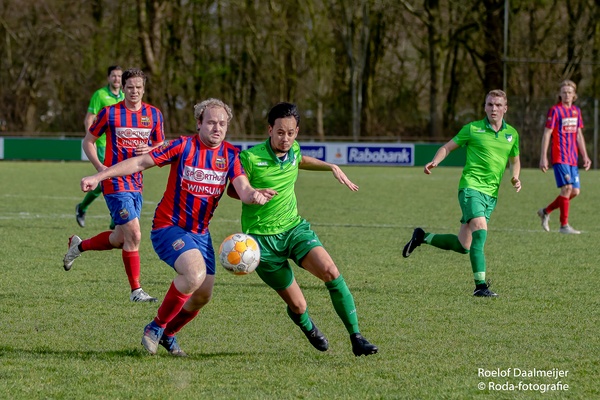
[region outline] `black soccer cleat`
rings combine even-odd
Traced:
[[[312,322],[313,327],[310,331],[306,331],[302,330],[305,335],[309,341],[317,350],[322,351],[326,351],[328,348],[328,341],[324,334],[319,330],[311,319],[311,324]]]
[[[473,296],[478,297],[499,297],[499,295],[489,289],[489,287],[491,283],[489,280],[487,283],[476,285],[476,287],[473,293]]]
[[[425,234],[424,230],[420,228],[416,228],[413,233],[411,240],[404,246],[402,254],[404,258],[409,257],[414,250],[424,242]]]
[[[352,344],[352,350],[355,356],[359,356],[366,355],[364,356],[375,354],[378,352],[378,347],[372,344],[365,338],[359,333],[355,333],[350,335],[350,339]]]
[[[85,227],[85,218],[86,212],[81,210],[80,205],[81,204],[77,204],[76,207],[76,221],[80,227]]]

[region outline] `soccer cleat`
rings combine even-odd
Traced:
[[[350,335],[350,339],[352,344],[352,350],[355,356],[359,356],[366,355],[364,356],[375,354],[378,352],[378,347],[372,344],[365,338],[359,333],[355,333]]]
[[[81,204],[77,204],[76,207],[76,221],[80,227],[85,227],[85,216],[86,212],[81,210],[80,205]]]
[[[153,320],[145,327],[141,343],[144,347],[150,354],[155,355],[157,351],[158,345],[164,331],[164,328],[162,328]]]
[[[476,287],[473,293],[473,296],[478,297],[498,297],[499,295],[489,289],[490,285],[491,285],[491,281],[487,280],[489,281],[486,283],[476,285]]]
[[[559,232],[563,234],[580,234],[581,232],[577,230],[576,230],[569,225],[565,225],[560,227]]]
[[[159,344],[165,348],[172,356],[179,357],[187,357],[187,355],[180,347],[177,341],[175,336],[167,336],[163,334],[159,342]]]
[[[540,218],[541,218],[541,225],[543,229],[547,232],[549,232],[550,231],[549,224],[550,215],[546,213],[545,208],[540,208],[537,213]]]
[[[130,297],[130,301],[135,302],[157,302],[157,298],[152,297],[148,294],[141,288],[139,288],[132,291]]]
[[[414,250],[424,242],[425,234],[424,230],[420,228],[416,228],[413,233],[411,240],[404,246],[402,254],[404,258],[409,257]]]
[[[311,322],[313,326],[312,330],[306,331],[302,330],[305,335],[313,347],[320,351],[326,351],[328,348],[328,341],[324,334],[319,330],[311,319]]]
[[[78,245],[83,241],[76,235],[74,235],[69,238],[68,246],[68,250],[63,259],[63,264],[65,272],[70,270],[75,259],[81,255],[81,251],[79,250]]]

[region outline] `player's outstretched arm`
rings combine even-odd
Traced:
[[[459,147],[457,143],[451,140],[439,148],[431,162],[427,163],[424,168],[424,173],[430,175],[432,169],[437,167],[450,153]]]
[[[358,191],[359,186],[353,183],[346,175],[341,169],[340,167],[334,164],[325,162],[313,157],[307,156],[302,156],[301,162],[299,166],[300,169],[318,171],[332,171],[333,175],[340,183],[345,185],[352,191]]]
[[[81,187],[82,191],[87,192],[95,189],[99,182],[114,177],[130,175],[136,172],[142,171],[156,165],[149,153],[141,156],[129,158],[99,172],[92,176],[84,177],[81,181]]]
[[[247,204],[256,204],[263,205],[273,198],[278,193],[272,189],[254,189],[250,184],[248,179],[244,174],[234,179],[228,187],[227,192],[230,197],[236,198]]]

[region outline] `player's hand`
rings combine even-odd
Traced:
[[[590,168],[592,163],[589,157],[585,157],[583,165],[585,170],[588,171]]]
[[[539,167],[541,171],[545,173],[548,169],[549,169],[548,164],[547,158],[544,157],[540,159]]]
[[[135,149],[135,155],[137,156],[145,154],[150,152],[152,148],[147,144],[145,143],[140,143],[142,144],[138,144]]]
[[[437,167],[438,165],[439,164],[435,163],[432,161],[425,165],[424,169],[424,173],[428,175],[432,173],[431,172],[432,169]]]
[[[97,179],[92,176],[90,177],[86,177],[82,178],[80,185],[81,185],[81,189],[83,192],[87,192],[91,191],[95,189],[99,183]]]
[[[253,192],[251,200],[251,204],[255,204],[262,205],[266,204],[272,197],[268,197],[268,194],[266,195],[262,193],[262,191],[267,190],[272,190],[270,189],[261,189],[261,191],[257,190]]]
[[[515,177],[514,176],[511,180],[511,183],[514,188],[515,188],[517,193],[520,192],[521,188],[521,183],[519,179]]]
[[[351,181],[349,180],[345,174],[337,165],[333,165],[332,167],[332,171],[334,176],[340,183],[345,185],[352,191],[358,191],[359,187]]]
[[[271,200],[274,196],[278,194],[278,192],[274,190],[269,188],[270,189],[256,189],[256,191],[260,193],[269,200]]]

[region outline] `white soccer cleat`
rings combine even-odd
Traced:
[[[82,242],[82,239],[76,235],[74,235],[69,238],[68,246],[68,250],[63,259],[63,265],[66,272],[70,270],[75,259],[81,255],[78,245]]]
[[[157,302],[157,298],[152,297],[148,294],[141,288],[135,289],[137,290],[132,291],[130,297],[130,301],[135,302]]]
[[[537,213],[541,220],[541,224],[543,229],[547,232],[549,232],[550,231],[549,224],[550,215],[546,213],[544,208],[540,208]]]
[[[565,225],[560,227],[559,232],[563,234],[580,234],[581,232],[577,230],[576,230],[569,225]]]

